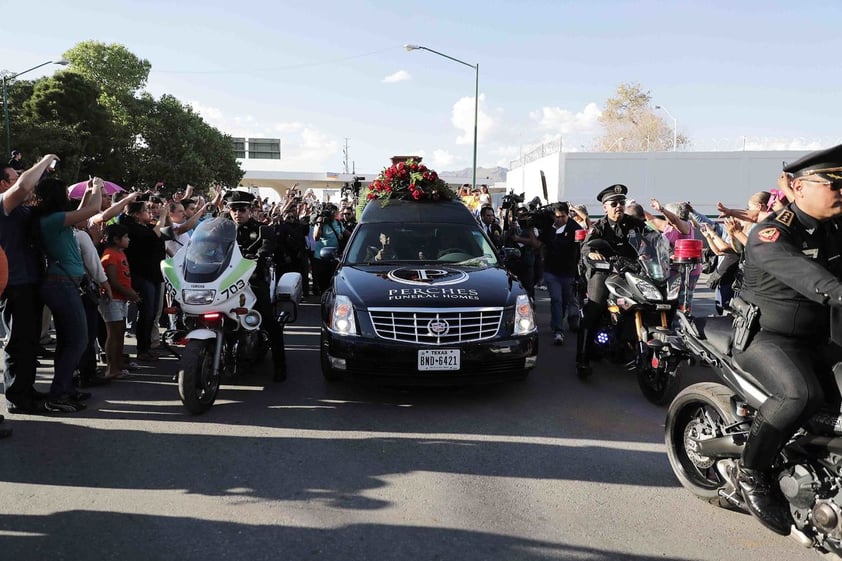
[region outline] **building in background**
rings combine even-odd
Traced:
[[[690,201],[697,210],[706,214],[716,214],[716,203],[721,202],[730,207],[742,208],[750,195],[755,192],[775,188],[784,163],[796,160],[808,152],[802,151],[667,152],[563,152],[560,139],[541,146],[511,163],[506,179],[506,188],[516,194],[524,193],[527,201],[537,196],[544,202],[568,201],[575,204],[584,204],[595,213],[601,209],[595,198],[598,192],[609,185],[621,183],[629,187],[629,197],[647,203],[652,196],[663,202]],[[547,197],[543,195],[543,183],[546,183]]]

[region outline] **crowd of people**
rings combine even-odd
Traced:
[[[83,391],[129,375],[141,363],[152,363],[160,357],[162,327],[174,328],[176,320],[166,311],[161,262],[188,242],[197,225],[213,216],[228,216],[237,226],[242,254],[257,259],[261,268],[273,262],[278,276],[290,271],[302,274],[304,295],[317,295],[327,287],[334,262],[320,257],[321,247],[343,248],[355,225],[355,213],[348,202],[340,206],[319,202],[311,190],[303,194],[295,185],[275,204],[238,189],[224,193],[219,186],[211,186],[206,198],[190,186],[167,197],[161,189],[129,192],[92,177],[82,190],[72,189],[53,172],[57,156],[49,153],[29,168],[18,172],[20,156],[17,152],[0,172],[0,245],[2,252],[1,282],[5,365],[4,386],[8,412],[22,414],[72,414],[83,410],[92,393]],[[259,284],[264,275],[254,275],[252,284],[272,347],[274,381],[284,381],[286,374],[282,329],[272,313],[268,287]],[[52,357],[53,375],[48,393],[34,387],[39,358]],[[125,354],[126,331],[133,333],[137,341],[134,355]],[[55,333],[55,350],[47,349],[51,325]],[[11,433],[9,429],[0,427],[0,438]]]
[[[740,284],[740,265],[750,229],[767,217],[782,210],[793,198],[787,175],[781,174],[774,189],[755,193],[749,198],[745,209],[734,209],[718,203],[718,220],[697,212],[689,200],[664,204],[654,197],[645,204],[629,197],[628,188],[621,184],[609,186],[595,197],[602,206],[603,218],[595,221],[591,218],[585,205],[559,202],[537,212],[552,212],[552,223],[535,224],[536,208],[522,203],[511,209],[484,204],[478,208],[479,224],[498,248],[511,247],[520,249],[520,256],[507,264],[533,298],[537,288],[549,291],[551,313],[550,324],[554,344],[563,345],[567,331],[579,332],[580,323],[589,331],[602,311],[608,293],[604,288],[605,274],[586,271],[580,250],[584,235],[576,239],[576,230],[582,230],[589,239],[604,239],[621,249],[630,232],[660,232],[673,248],[678,240],[695,239],[704,241],[705,259],[691,268],[678,296],[679,308],[690,314],[695,289],[702,272],[707,273],[708,288],[716,290],[717,313],[724,313]],[[580,368],[588,369],[588,331],[584,331],[577,338],[577,363]],[[475,197],[464,187],[462,201],[470,208]],[[680,266],[674,265],[670,272],[670,279],[685,273]],[[605,257],[594,253],[595,258]]]
[[[673,246],[681,239],[703,239],[712,259],[691,269],[679,300],[689,314],[693,290],[705,266],[710,287],[717,290],[718,312],[729,311],[734,317],[734,340],[730,350],[735,364],[753,376],[770,397],[758,408],[735,470],[729,476],[745,507],[766,527],[782,535],[789,535],[793,522],[791,510],[771,472],[786,442],[820,409],[830,403],[838,410],[841,397],[836,372],[842,360],[841,341],[831,308],[842,308],[842,145],[808,154],[784,168],[777,180],[776,188],[751,194],[744,210],[718,205],[720,222],[697,212],[690,201],[663,205],[656,199],[649,200],[652,211],[627,197],[629,188],[620,184],[607,187],[596,196],[605,214],[588,229],[581,250],[593,263],[606,259],[605,253],[635,258],[634,249],[629,242],[632,231],[642,235],[648,230],[659,231]],[[553,204],[555,219],[552,226],[538,236],[544,251],[545,269],[543,275],[548,287],[561,284],[563,290],[551,292],[552,330],[557,331],[568,305],[564,282],[555,278],[553,260],[564,255],[565,271],[587,284],[587,296],[578,333],[576,360],[578,373],[589,372],[589,333],[606,305],[606,272],[574,267],[580,260],[572,249],[565,255],[554,248],[564,246],[568,224],[581,213],[571,214],[569,204]],[[494,209],[482,209],[482,225],[493,239],[507,237],[495,228]],[[521,225],[515,225],[509,238],[513,240]],[[557,345],[564,341],[556,335]]]

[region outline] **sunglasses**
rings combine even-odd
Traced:
[[[627,204],[625,200],[613,200],[606,203],[607,204],[612,208],[623,207]]]
[[[823,186],[829,187],[831,191],[837,191],[842,190],[842,180],[834,180],[836,181],[824,180],[802,179],[802,181],[809,182],[822,185]]]

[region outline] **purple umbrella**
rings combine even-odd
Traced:
[[[87,181],[83,181],[68,187],[68,196],[72,199],[82,199],[87,187]],[[125,189],[115,183],[108,181],[104,181],[103,193],[107,195],[113,195],[114,193],[126,191]]]

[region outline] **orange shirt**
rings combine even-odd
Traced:
[[[115,247],[107,247],[104,251],[101,260],[104,270],[110,265],[116,266],[119,284],[129,290],[133,289],[132,288],[130,269],[128,263],[125,253],[122,249]],[[113,290],[113,300],[127,301],[127,298],[116,290]]]

